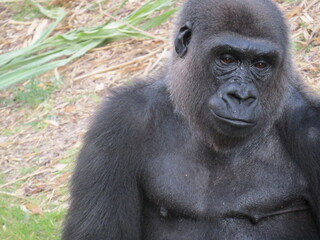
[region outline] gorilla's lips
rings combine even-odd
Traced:
[[[215,117],[219,119],[219,120],[227,123],[234,126],[241,127],[252,127],[256,125],[257,121],[255,121],[251,119],[243,119],[235,118],[231,117],[221,116],[217,114],[213,111],[211,109],[211,111]]]

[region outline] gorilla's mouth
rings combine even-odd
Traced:
[[[236,126],[247,127],[251,127],[255,125],[256,125],[257,122],[249,119],[242,119],[229,117],[221,116],[217,114],[213,111],[211,111],[217,118],[232,125]]]

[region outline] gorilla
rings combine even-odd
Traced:
[[[72,180],[71,205],[66,219],[62,239],[67,240],[135,240],[139,239],[162,240],[261,239],[320,239],[320,97],[310,92],[298,75],[291,60],[287,27],[281,12],[271,0],[188,0],[184,5],[174,31],[174,48],[164,75],[156,80],[149,80],[116,90],[101,107],[86,136],[84,145],[80,153]]]

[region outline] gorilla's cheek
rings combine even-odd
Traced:
[[[250,132],[258,123],[260,117],[261,109],[259,93],[254,85],[249,83],[233,83],[222,85],[208,100],[208,107],[212,117],[219,127],[223,132],[227,132],[230,130],[237,134],[233,131],[246,131]]]

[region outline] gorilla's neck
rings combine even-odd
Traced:
[[[232,136],[227,136],[221,133],[211,126],[206,125],[202,122],[199,122],[199,119],[195,119],[183,113],[175,103],[175,112],[179,117],[183,123],[183,125],[187,125],[189,130],[185,133],[191,141],[195,144],[199,144],[217,153],[222,154],[230,154],[237,153],[240,149],[246,151],[252,151],[257,148],[261,144],[263,144],[264,139],[267,139],[273,129],[273,122],[265,122],[263,126],[256,131],[251,134],[244,136],[240,137]]]
[[[221,134],[214,131],[209,132],[199,128],[195,131],[195,127],[191,127],[195,133],[195,137],[204,144],[216,152],[228,154],[237,153],[240,149],[244,151],[249,152],[254,151],[261,143],[262,145],[265,138],[266,140],[271,133],[271,126],[269,127],[249,135],[241,137],[232,137]]]

